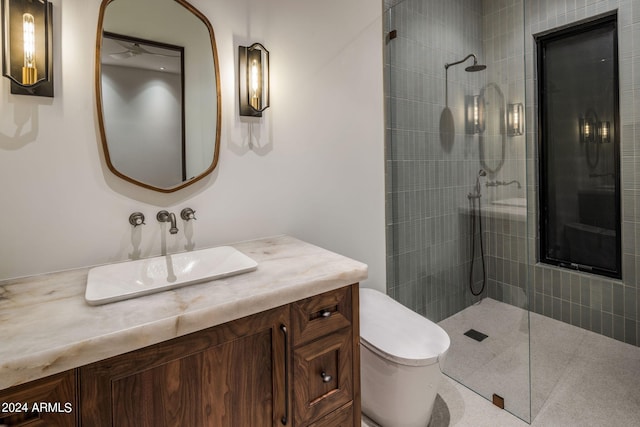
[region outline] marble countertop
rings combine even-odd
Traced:
[[[0,282],[0,390],[91,363],[289,303],[301,299],[364,280],[367,276],[367,265],[288,236],[278,236],[230,245],[258,262],[258,270],[249,273],[101,306],[90,306],[85,302],[84,297],[88,268],[24,278]]]

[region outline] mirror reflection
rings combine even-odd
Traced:
[[[505,161],[506,139],[507,133],[505,127],[505,103],[504,96],[500,87],[494,83],[489,83],[482,88],[480,96],[483,100],[485,107],[485,130],[480,136],[479,141],[480,153],[480,161],[483,169],[493,174],[497,173],[502,167]]]
[[[207,175],[216,167],[219,145],[220,101],[218,68],[213,30],[204,16],[184,0],[103,0],[98,31],[96,81],[99,121],[107,165],[118,176],[141,186],[163,192],[170,192],[184,187]]]

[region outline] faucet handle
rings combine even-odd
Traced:
[[[129,223],[134,226],[134,228],[140,225],[145,225],[145,215],[140,212],[135,212],[130,215],[129,219]]]
[[[180,215],[183,220],[188,221],[192,220],[196,220],[195,213],[196,211],[192,209],[187,207],[182,210]]]

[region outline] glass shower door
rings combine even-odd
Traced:
[[[524,6],[522,1],[434,0],[385,1],[385,64],[387,215],[387,292],[401,303],[442,326],[451,337],[451,345],[442,369],[447,375],[526,421],[531,420],[530,377],[525,134],[508,126],[509,110],[521,111],[524,101]]]

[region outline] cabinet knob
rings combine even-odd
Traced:
[[[322,371],[320,375],[322,379],[323,382],[326,383],[330,382],[332,380],[332,376],[325,373],[327,372],[323,371]]]

